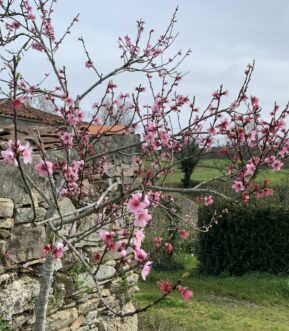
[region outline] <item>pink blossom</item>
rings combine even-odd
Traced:
[[[210,127],[208,130],[208,133],[211,135],[215,135],[217,131],[216,130],[214,127]]]
[[[193,294],[193,292],[185,287],[179,286],[177,286],[177,290],[181,293],[183,299],[186,301],[190,300]]]
[[[52,247],[50,243],[49,243],[42,248],[42,253],[41,251],[42,255],[46,255],[50,252]]]
[[[190,234],[189,232],[183,229],[181,229],[180,231],[179,229],[179,233],[181,237],[181,238],[186,239],[188,239]]]
[[[134,251],[135,259],[141,262],[144,262],[147,258],[148,257],[148,253],[147,253],[142,249],[138,247],[135,247]]]
[[[143,210],[146,206],[144,202],[142,202],[142,194],[140,193],[134,193],[136,194],[132,194],[132,196],[129,200],[127,205],[131,212],[137,212]]]
[[[274,160],[271,164],[271,166],[273,170],[272,170],[273,172],[280,171],[280,170],[283,166],[284,165],[281,161],[277,160]]]
[[[152,268],[152,266],[153,262],[149,261],[147,261],[144,265],[142,269],[141,275],[144,281],[146,280],[146,278],[149,274]]]
[[[234,185],[233,183],[232,188],[235,192],[239,192],[244,190],[245,188],[242,182],[240,181],[234,181]]]
[[[23,151],[23,160],[24,164],[27,164],[32,163],[32,147],[30,147],[29,143],[27,143],[24,150]]]
[[[89,60],[85,62],[85,67],[87,68],[91,68],[93,66],[93,62],[90,60]]]
[[[60,242],[57,242],[52,250],[52,256],[56,259],[60,259],[63,255],[64,253],[67,249],[67,247],[64,247],[63,243],[59,241]]]
[[[113,241],[113,234],[110,232],[104,230],[100,230],[99,233],[99,235],[101,239],[102,240],[107,244]]]
[[[165,243],[165,245],[164,245],[167,251],[167,252],[171,253],[173,250],[173,245],[170,243]]]
[[[250,196],[248,192],[243,192],[242,195],[242,200],[244,204],[245,202],[245,204],[249,202],[250,198]]]
[[[259,100],[256,96],[252,96],[251,98],[251,102],[252,106],[258,108],[259,106]]]
[[[204,204],[205,206],[209,206],[209,205],[213,204],[214,200],[213,202],[213,199],[211,195],[207,197],[204,197]]]
[[[142,229],[138,230],[135,234],[135,238],[134,243],[136,247],[141,247],[142,242],[145,237],[144,230],[145,229]]]
[[[93,254],[92,257],[93,261],[97,264],[100,262],[101,258],[101,254],[98,252],[97,252]]]
[[[17,161],[15,155],[15,153],[10,149],[8,149],[4,151],[1,151],[1,156],[3,157],[4,161],[5,164],[10,166],[12,165],[17,166]]]
[[[68,147],[72,147],[73,139],[72,134],[68,132],[62,132],[60,136],[61,141],[63,145]]]
[[[159,247],[161,245],[161,241],[164,239],[158,236],[153,239],[156,246]]]
[[[33,42],[32,44],[32,48],[38,51],[43,51],[43,48],[41,44],[37,42]]]
[[[161,291],[165,293],[168,293],[172,291],[172,287],[170,282],[167,280],[161,280],[157,282],[157,284]]]
[[[23,96],[18,96],[20,97],[16,97],[16,99],[12,101],[13,107],[17,110],[19,110],[23,105],[25,100]]]
[[[125,257],[127,254],[127,250],[123,249],[120,251],[120,253],[121,257]]]
[[[135,217],[134,224],[136,226],[145,227],[147,224],[151,219],[152,218],[148,211],[149,210],[144,209],[144,210],[139,211],[135,213]]]
[[[52,175],[53,171],[53,164],[51,162],[43,160],[41,160],[38,164],[34,166],[34,168],[37,172],[38,171],[39,176],[43,177],[48,175]]]
[[[247,164],[246,165],[246,170],[244,175],[247,176],[252,176],[254,173],[256,168],[254,164],[251,162]]]

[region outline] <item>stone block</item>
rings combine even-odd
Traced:
[[[0,198],[0,218],[11,218],[13,216],[14,208],[14,204],[12,200],[10,199],[4,198]]]
[[[78,313],[76,308],[72,308],[67,310],[59,311],[48,317],[46,327],[47,330],[52,331],[59,331],[64,329],[70,326],[73,322],[77,320],[78,316]]]
[[[12,229],[14,225],[14,220],[11,218],[8,218],[4,219],[0,219],[0,228],[7,229]]]
[[[80,314],[85,314],[89,312],[90,310],[94,310],[98,307],[99,303],[99,299],[98,298],[94,298],[90,300],[88,300],[84,303],[83,303],[78,306],[78,310]]]
[[[28,222],[32,220],[34,215],[33,214],[33,209],[31,208],[17,208],[16,211],[16,218],[15,222],[17,226],[17,222],[21,222],[25,221]],[[36,221],[40,221],[44,220],[46,214],[46,210],[43,208],[37,208],[39,207],[35,208],[36,216],[35,222]]]
[[[70,326],[70,330],[73,331],[77,331],[79,330],[81,325],[84,323],[85,319],[85,317],[83,316],[79,316]]]
[[[78,331],[86,331],[90,330],[90,327],[88,326],[82,326],[84,327],[80,327]]]
[[[3,239],[7,239],[11,236],[11,232],[5,229],[1,229],[0,227],[0,238]]]
[[[85,324],[90,325],[95,323],[98,322],[99,317],[99,313],[98,310],[92,310],[94,311],[89,311],[87,315],[86,316],[85,320]]]
[[[0,296],[0,315],[3,319],[8,321],[12,320],[13,315],[19,314],[29,309],[33,310],[34,306],[34,300],[39,294],[40,286],[38,281],[34,279],[29,277],[24,278],[20,279],[13,282],[1,289]]]
[[[15,263],[19,263],[42,258],[41,253],[43,247],[47,242],[47,238],[44,226],[35,227],[24,225],[16,226],[13,230],[11,239],[8,242],[7,253],[9,253],[9,258],[10,262]]]

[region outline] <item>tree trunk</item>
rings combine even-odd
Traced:
[[[40,292],[36,308],[36,319],[34,329],[34,331],[45,331],[46,318],[48,302],[51,285],[53,276],[54,268],[54,261],[53,257],[49,254],[47,257],[42,270],[42,276],[40,288]]]

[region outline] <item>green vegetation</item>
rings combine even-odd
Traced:
[[[230,205],[223,202],[216,210],[223,210],[228,207],[228,213],[219,214],[219,216],[214,216],[215,212],[215,207],[204,207],[199,209],[199,226],[201,227],[211,223],[213,216],[218,222],[207,232],[200,232],[198,236],[198,248],[197,252],[200,263],[200,270],[207,274],[216,274],[227,273],[231,275],[241,275],[246,273],[255,271],[262,272],[270,272],[278,274],[283,273],[289,274],[289,209],[283,206],[260,206],[258,207],[250,205],[242,206]]]
[[[159,304],[147,312],[143,313],[139,316],[140,331],[165,331],[169,330],[180,331],[267,331],[289,331],[289,325],[289,277],[284,275],[277,276],[273,274],[252,272],[239,276],[230,276],[223,274],[216,276],[209,276],[199,273],[199,264],[195,256],[184,253],[178,253],[175,258],[177,263],[182,265],[183,269],[164,271],[153,270],[147,281],[140,283],[141,292],[134,298],[136,306],[143,306],[158,298],[161,293],[156,285],[156,280],[167,279],[173,282],[178,280],[184,274],[189,274],[183,281],[183,285],[188,287],[194,291],[194,296],[190,302],[184,302],[178,293],[174,293]],[[269,169],[263,170],[256,179],[261,183],[267,177],[270,181],[270,186],[274,186],[275,194],[271,197],[252,202],[259,206],[283,206],[289,203],[288,188],[289,168],[284,168],[278,172],[273,172]],[[196,182],[205,181],[225,174],[228,161],[220,159],[208,159],[199,161],[191,177],[191,181]],[[230,182],[213,181],[209,184],[213,189],[217,189],[230,196],[234,195]],[[172,186],[181,186],[182,173],[177,171],[165,178],[165,184]],[[186,194],[192,200],[196,194]],[[281,259],[283,255],[277,250],[274,254],[280,254]],[[280,237],[274,240],[280,243]],[[266,258],[271,259],[269,254]],[[243,236],[240,240],[244,240]]]
[[[144,313],[140,316],[140,331],[163,331],[167,330],[186,331],[249,331],[270,330],[283,331],[288,330],[289,320],[288,310],[289,306],[289,278],[267,274],[253,273],[238,277],[217,277],[200,275],[197,271],[197,261],[194,256],[182,254],[178,259],[185,269],[172,272],[153,272],[147,282],[139,284],[142,291],[135,298],[135,302],[139,307],[157,299],[160,293],[155,284],[155,280],[164,279],[176,280],[185,273],[189,272],[189,277],[184,281],[184,285],[193,289],[195,297],[189,302],[184,302],[178,293],[174,293],[165,300],[148,312]]]
[[[176,158],[180,161],[179,165],[179,169],[181,170],[183,174],[182,183],[184,187],[188,187],[190,186],[191,176],[199,160],[199,155],[198,157],[199,150],[198,145],[196,141],[192,139],[189,139],[186,144],[182,146],[181,150],[176,154]]]
[[[3,317],[0,317],[0,331],[8,331],[12,330],[10,325],[1,318]]]
[[[200,160],[195,168],[191,177],[191,180],[195,182],[199,182],[214,178],[215,177],[221,176],[226,173],[226,165],[228,165],[228,160],[216,159],[207,159],[205,160]],[[261,182],[263,179],[268,178],[272,186],[280,185],[289,178],[289,168],[284,168],[278,172],[274,172],[270,169],[266,169],[261,171],[257,178],[257,180]],[[182,172],[179,170],[177,170],[173,173],[166,177],[165,182],[167,184],[177,184],[181,183],[182,177]]]

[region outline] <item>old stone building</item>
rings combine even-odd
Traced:
[[[33,329],[35,303],[39,294],[41,270],[44,258],[41,252],[44,244],[48,241],[45,225],[39,226],[32,226],[30,222],[32,213],[31,202],[17,168],[5,166],[0,159],[0,315],[0,325],[6,323],[14,330],[28,331]],[[122,319],[111,315],[100,303],[93,280],[75,260],[68,257],[57,261],[49,302],[47,330],[80,331],[96,330],[103,331],[137,331],[137,316]],[[31,108],[26,108],[19,112],[18,131],[21,142],[29,142],[37,152],[37,133],[39,132],[51,159],[56,159],[61,156],[62,150],[58,144],[57,133],[63,124],[60,117],[56,115],[47,114]],[[126,313],[134,309],[129,299],[137,289],[137,275],[129,271],[124,278],[116,277],[116,257],[110,254],[99,269],[96,274],[104,299],[115,309]],[[134,175],[134,169],[132,165],[132,155],[135,148],[130,148],[126,154],[118,153],[112,153],[109,157],[109,168],[106,175],[113,180],[121,180],[128,183]],[[109,149],[115,149],[119,146],[136,144],[139,138],[133,134],[127,135],[119,129],[114,133],[108,129],[108,134],[103,136],[95,148],[96,153],[101,153]],[[0,102],[0,150],[14,137],[13,114],[11,105],[8,100]],[[32,190],[36,206],[37,220],[43,220],[47,212],[45,202],[37,190]],[[96,233],[91,241],[80,241],[77,247],[83,254],[99,249],[99,239]],[[49,192],[47,180],[39,178],[29,166],[24,168],[41,192]],[[60,202],[61,211],[65,213],[74,210],[74,206],[68,198],[62,198]],[[97,215],[92,214],[83,222],[85,228],[94,224]],[[100,131],[95,126],[93,135]],[[37,162],[37,154],[33,162]]]

